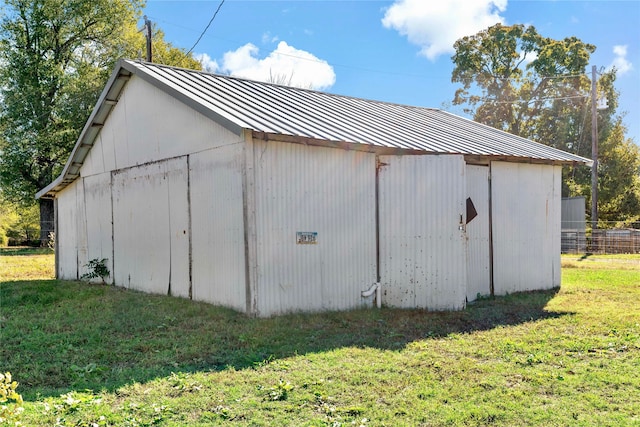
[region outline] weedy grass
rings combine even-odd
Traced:
[[[55,280],[5,279],[0,283],[2,371],[11,371],[24,400],[23,425],[98,426],[192,426],[218,425],[261,426],[284,425],[309,426],[363,425],[368,426],[476,426],[603,425],[630,426],[640,424],[640,292],[640,269],[626,268],[564,268],[562,289],[483,299],[458,312],[428,312],[420,310],[371,309],[339,313],[295,314],[267,319],[253,319],[226,309],[174,298],[137,293],[107,286]],[[4,257],[0,271],[4,278],[17,257]]]
[[[561,258],[561,263],[563,268],[605,269],[605,270],[612,269],[640,270],[640,255],[636,254],[595,254],[577,255],[563,254]]]
[[[55,262],[53,253],[50,249],[44,248],[11,247],[7,248],[0,248],[0,282],[16,280],[28,280],[53,279],[55,275],[54,268]]]

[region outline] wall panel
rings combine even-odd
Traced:
[[[490,249],[489,226],[490,221],[489,214],[489,166],[466,165],[467,196],[472,200],[477,216],[466,225],[467,257],[467,301],[474,301],[478,295],[485,296],[490,294]]]
[[[245,272],[242,171],[243,163],[243,148],[242,143],[201,152],[190,156],[190,201],[192,220],[193,280],[193,299],[228,306],[241,311],[246,311]]]
[[[81,278],[87,271],[88,273],[87,264],[89,260],[88,253],[87,221],[84,188],[84,184],[82,180],[77,180],[76,191],[76,235],[78,273]]]
[[[560,242],[561,166],[492,162],[492,204],[494,259],[494,283],[495,293],[499,295],[512,292],[552,288],[560,285]]]
[[[375,158],[374,154],[287,143],[255,141],[254,151],[255,183],[255,217],[257,236],[257,261],[257,282],[255,298],[258,314],[263,316],[293,311],[339,310],[369,305],[373,301],[362,298],[361,291],[369,289],[376,280],[375,205]]]
[[[436,310],[459,309],[465,307],[466,287],[466,256],[464,232],[461,226],[464,220],[464,202],[466,198],[465,166],[463,156],[380,156],[381,161],[385,164],[380,172],[380,261],[383,303],[396,307],[415,307]]]
[[[57,276],[59,279],[70,280],[74,280],[78,279],[78,263],[77,240],[77,205],[76,188],[81,181],[77,180],[57,195],[57,227],[56,232],[57,250],[56,255],[58,267]]]
[[[184,296],[188,296],[189,283],[188,270],[189,261],[188,212],[187,194],[188,184],[187,157],[181,157],[114,172],[112,178],[114,234],[114,280],[116,285],[148,292]]]
[[[102,174],[90,176],[83,179],[85,208],[86,214],[87,246],[87,257],[89,260],[94,259],[107,259],[106,264],[113,275],[113,250],[112,227],[111,181],[111,173],[103,173]],[[112,275],[105,280],[112,284]]]

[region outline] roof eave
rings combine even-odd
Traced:
[[[120,60],[115,68],[98,100],[77,141],[68,160],[59,176],[53,182],[43,189],[36,193],[36,199],[47,198],[54,198],[57,193],[80,176],[80,169],[95,141],[107,118],[118,101],[124,87],[131,76],[132,72],[128,68],[125,61]]]
[[[253,139],[267,142],[272,141],[336,148],[347,150],[359,151],[373,153],[380,155],[463,155],[467,163],[487,164],[492,161],[504,161],[520,163],[540,164],[570,166],[584,165],[591,166],[593,162],[588,159],[577,156],[573,156],[569,159],[556,158],[556,159],[523,156],[488,154],[484,155],[459,152],[429,151],[408,148],[388,147],[351,141],[343,141],[322,139],[293,135],[266,132],[253,130],[250,130]]]

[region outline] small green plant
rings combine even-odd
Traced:
[[[290,382],[286,381],[286,382],[281,379],[274,387],[267,389],[267,400],[276,401],[282,401],[287,399],[289,392],[293,390],[294,386]]]
[[[81,278],[85,280],[89,280],[99,278],[102,280],[102,283],[105,283],[105,279],[111,274],[106,264],[107,260],[106,258],[99,259],[95,258],[88,262],[85,266],[87,268],[88,272],[82,275]]]
[[[22,396],[15,391],[19,383],[13,380],[10,372],[3,373],[5,374],[0,373],[0,425],[9,425],[10,422],[14,422],[17,426],[20,414],[23,410],[22,406],[23,402]]]

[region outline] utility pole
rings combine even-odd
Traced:
[[[151,21],[147,18],[146,14],[144,17],[146,33],[146,61],[149,62],[153,62],[152,59],[152,32]]]
[[[595,64],[592,68],[591,92],[592,116],[592,158],[593,162],[591,180],[591,214],[592,230],[596,230],[598,221],[598,211],[597,207],[598,193],[598,179],[597,175],[598,171],[598,141],[597,118],[597,85],[596,76],[597,74],[596,67]]]

